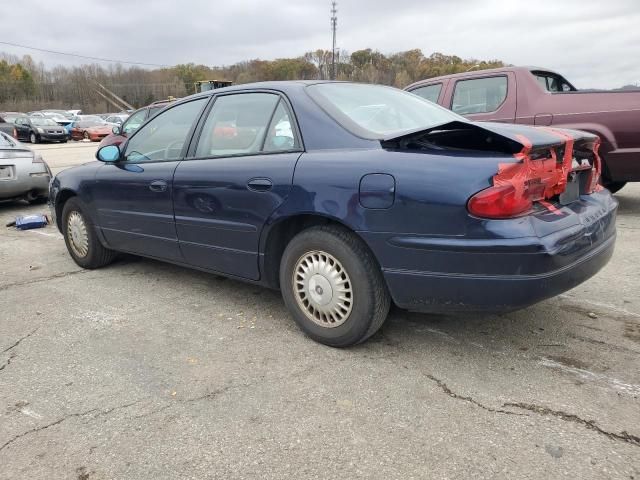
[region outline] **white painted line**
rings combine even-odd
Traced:
[[[34,229],[30,229],[25,231],[29,232],[59,239],[63,238],[61,234],[57,233],[58,234],[50,233]]]
[[[37,419],[41,419],[42,417],[42,415],[30,409],[26,408],[23,408],[18,411],[23,414],[31,417]]]
[[[596,381],[607,383],[611,387],[615,389],[632,395],[636,395],[640,394],[640,385],[625,383],[615,378],[593,372],[583,369],[568,366],[550,359],[543,357],[539,363],[544,366],[550,368],[554,368],[569,373],[573,374],[585,380]]]

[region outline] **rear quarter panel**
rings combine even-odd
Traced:
[[[317,151],[303,154],[296,167],[291,194],[285,203],[274,213],[273,221],[295,214],[314,213],[336,219],[355,231],[372,232],[396,232],[435,235],[463,235],[467,233],[469,217],[466,208],[467,199],[480,190],[489,186],[491,177],[496,173],[499,160],[494,156],[474,156],[467,154],[437,154],[387,151],[380,149],[341,151]],[[362,177],[372,173],[383,173],[391,175],[395,180],[394,202],[390,208],[382,209],[363,208],[359,198],[359,187]],[[505,156],[502,161],[513,161],[513,157]]]

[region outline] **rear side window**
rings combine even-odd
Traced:
[[[506,76],[491,77],[457,81],[456,82],[453,99],[452,110],[457,113],[463,115],[479,113],[486,113],[496,111],[505,100],[507,95],[507,88],[508,80]]]
[[[430,85],[411,90],[411,93],[415,94],[421,97],[434,103],[437,103],[442,87],[441,82],[436,84]]]
[[[254,154],[263,151],[269,152],[286,151],[296,149],[298,144],[294,131],[292,120],[286,107],[278,95],[266,93],[246,93],[240,94],[220,96],[215,102],[204,125],[197,147],[195,156],[201,158],[216,156],[225,156]]]

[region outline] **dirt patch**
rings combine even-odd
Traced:
[[[637,343],[640,343],[640,326],[637,322],[629,321],[625,321],[625,328],[624,337],[628,338]]]

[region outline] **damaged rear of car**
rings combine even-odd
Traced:
[[[508,311],[522,308],[571,289],[592,276],[608,262],[614,250],[617,202],[599,183],[601,168],[598,137],[582,131],[491,123],[474,123],[457,116],[446,115],[433,104],[428,104],[431,126],[410,125],[422,122],[408,109],[398,109],[381,94],[377,102],[366,101],[354,108],[359,93],[354,89],[334,102],[327,98],[320,99],[321,106],[347,129],[359,137],[377,140],[384,153],[369,154],[375,169],[393,176],[395,201],[384,213],[368,211],[365,227],[359,232],[379,260],[388,287],[394,301],[400,307],[418,311],[439,312],[474,311]]]

